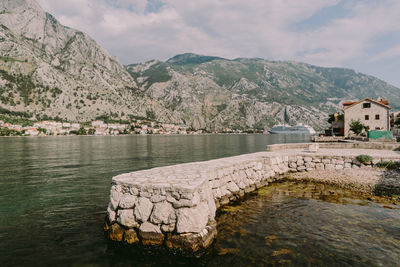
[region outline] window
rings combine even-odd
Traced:
[[[379,120],[380,119],[380,115],[378,114],[376,114],[375,117],[376,120]]]
[[[369,120],[369,115],[365,115],[365,120]]]
[[[363,108],[370,108],[371,107],[371,103],[363,103]]]

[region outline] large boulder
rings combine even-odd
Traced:
[[[134,214],[136,218],[139,222],[146,222],[148,219],[150,215],[153,208],[153,203],[147,198],[143,197],[139,197],[135,203]]]
[[[209,208],[207,202],[202,202],[195,207],[189,208],[182,208],[177,211],[177,233],[198,233],[202,231],[206,227],[209,217]]]
[[[165,224],[167,225],[175,223],[176,221],[175,209],[173,208],[172,204],[169,203],[165,201],[161,202],[154,205],[154,208],[150,218],[150,221],[155,224]]]
[[[118,217],[117,219],[118,223],[128,228],[138,227],[139,225],[133,213],[133,210],[131,209],[127,209],[129,210],[118,210]]]

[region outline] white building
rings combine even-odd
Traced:
[[[360,122],[366,126],[369,126],[369,130],[375,130],[390,131],[390,110],[391,108],[387,100],[383,100],[379,97],[376,101],[370,98],[365,98],[359,101],[355,101],[347,102],[343,103],[344,107],[344,134],[347,136],[350,132],[350,123],[353,121],[360,120]]]

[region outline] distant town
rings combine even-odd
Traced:
[[[227,128],[219,132],[211,132],[204,130],[195,130],[183,125],[168,124],[146,120],[136,120],[132,122],[113,122],[111,123],[100,120],[82,123],[60,122],[47,120],[28,123],[29,125],[25,123],[11,123],[0,120],[0,136],[45,136],[80,135],[94,135],[98,136],[117,135],[130,135],[134,134],[139,135],[157,134],[164,135],[174,134],[185,135],[190,134],[194,135],[208,133],[243,133],[248,131],[239,130]]]

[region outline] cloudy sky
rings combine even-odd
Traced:
[[[89,34],[112,54],[118,57],[123,64],[135,63],[152,59],[165,60],[177,54],[188,52],[229,58],[246,57],[258,57],[273,60],[292,60],[330,67],[345,67],[376,76],[395,85],[400,87],[400,0],[224,0],[38,0],[44,9],[51,13],[65,25],[81,30]]]

